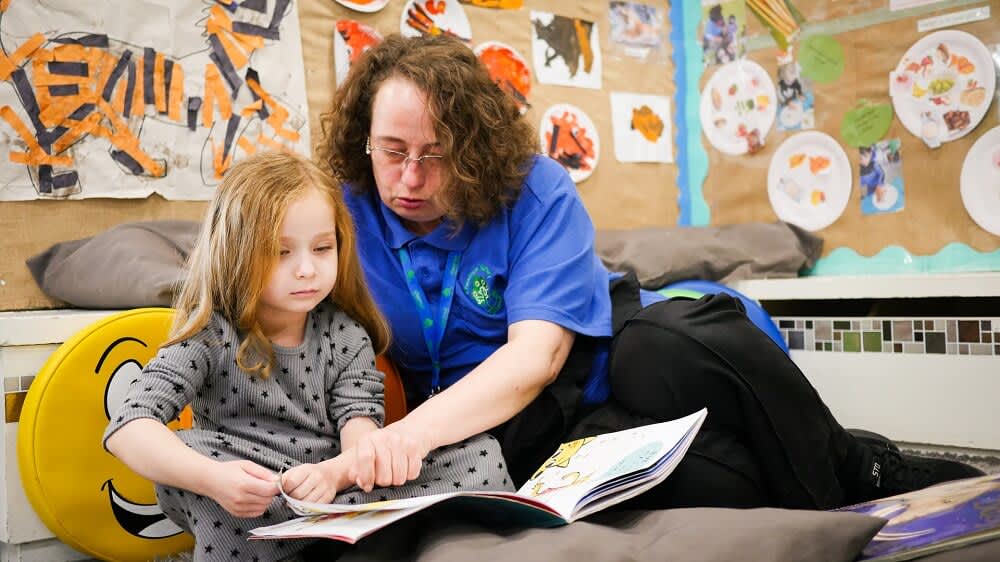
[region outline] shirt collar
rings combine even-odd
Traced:
[[[476,225],[467,220],[457,235],[453,233],[453,223],[446,219],[431,232],[423,236],[418,235],[408,230],[401,221],[398,215],[386,206],[379,197],[375,197],[384,221],[384,239],[393,250],[397,250],[420,237],[425,243],[446,251],[465,251],[478,229]]]

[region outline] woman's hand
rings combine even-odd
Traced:
[[[278,476],[266,468],[247,460],[238,460],[216,463],[208,475],[205,494],[214,500],[231,515],[242,518],[260,517],[270,505],[274,496],[278,494]]]
[[[284,472],[281,477],[282,488],[288,496],[304,501],[322,503],[331,503],[338,491],[336,484],[329,479],[327,474],[319,464],[306,463],[294,467]]]
[[[355,458],[351,474],[356,485],[366,492],[370,492],[376,485],[382,487],[401,485],[419,476],[423,459],[429,451],[428,440],[401,421],[379,430],[369,432],[359,438],[354,445]]]

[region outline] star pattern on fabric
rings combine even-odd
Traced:
[[[197,417],[194,430],[181,432],[186,446],[221,462],[245,458],[275,471],[304,463],[317,463],[341,454],[338,430],[350,417],[367,416],[383,424],[383,377],[375,369],[374,354],[362,328],[331,308],[327,310],[309,314],[322,325],[309,331],[302,345],[292,349],[276,349],[271,371],[282,376],[252,376],[238,366],[235,356],[240,342],[236,329],[212,329],[203,340],[192,338],[188,346],[170,346],[161,352],[162,369],[156,377],[140,378],[125,397],[126,406],[116,412],[115,423],[120,425],[138,417],[157,417],[169,421],[189,399]],[[367,494],[359,490],[340,494],[336,502],[353,504],[465,489],[476,490],[507,479],[503,461],[497,464],[500,446],[477,441],[466,450],[464,444],[437,450],[425,458],[424,470],[418,480],[398,488],[380,488]],[[171,498],[168,504],[181,507],[167,512],[173,520],[181,520],[198,538],[199,554],[210,560],[253,560],[257,549],[245,540],[247,529],[292,517],[280,498],[261,517],[246,520],[233,518],[209,498],[163,488],[157,491],[160,499]]]

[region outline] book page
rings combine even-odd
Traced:
[[[371,511],[386,511],[425,507],[461,493],[461,492],[438,494],[402,499],[373,502],[362,504],[344,504],[309,502],[293,498],[284,492],[279,481],[279,487],[283,498],[295,514],[305,516],[322,514],[351,513]]]
[[[700,424],[706,414],[703,410],[685,418],[582,439],[560,445],[558,449],[516,493],[543,502],[569,520],[583,499],[603,484],[631,474],[649,469],[657,464],[691,434],[692,429]]]
[[[343,541],[351,544],[377,530],[423,509],[423,507],[412,507],[405,509],[356,511],[351,513],[330,513],[297,518],[273,525],[251,529],[250,540],[292,538],[319,537]]]
[[[279,486],[282,496],[294,513],[303,516],[388,511],[404,511],[412,513],[441,502],[462,496],[500,499],[513,501],[556,514],[542,502],[513,493],[500,491],[464,491],[434,494],[401,499],[372,502],[363,504],[342,504],[309,502],[293,498],[282,489],[279,480]]]

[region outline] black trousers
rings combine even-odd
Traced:
[[[515,481],[522,484],[562,441],[678,418],[707,406],[709,412],[701,431],[677,469],[664,483],[633,500],[629,506],[655,508],[698,506],[752,507],[769,506],[823,510],[845,504],[855,467],[845,466],[852,447],[860,446],[837,422],[800,370],[776,344],[747,318],[741,302],[723,293],[695,299],[671,299],[641,309],[636,279],[628,277],[612,285],[615,330],[610,359],[611,399],[592,410],[578,406],[593,354],[594,341],[579,337],[561,374],[528,408],[492,432],[499,438]]]

